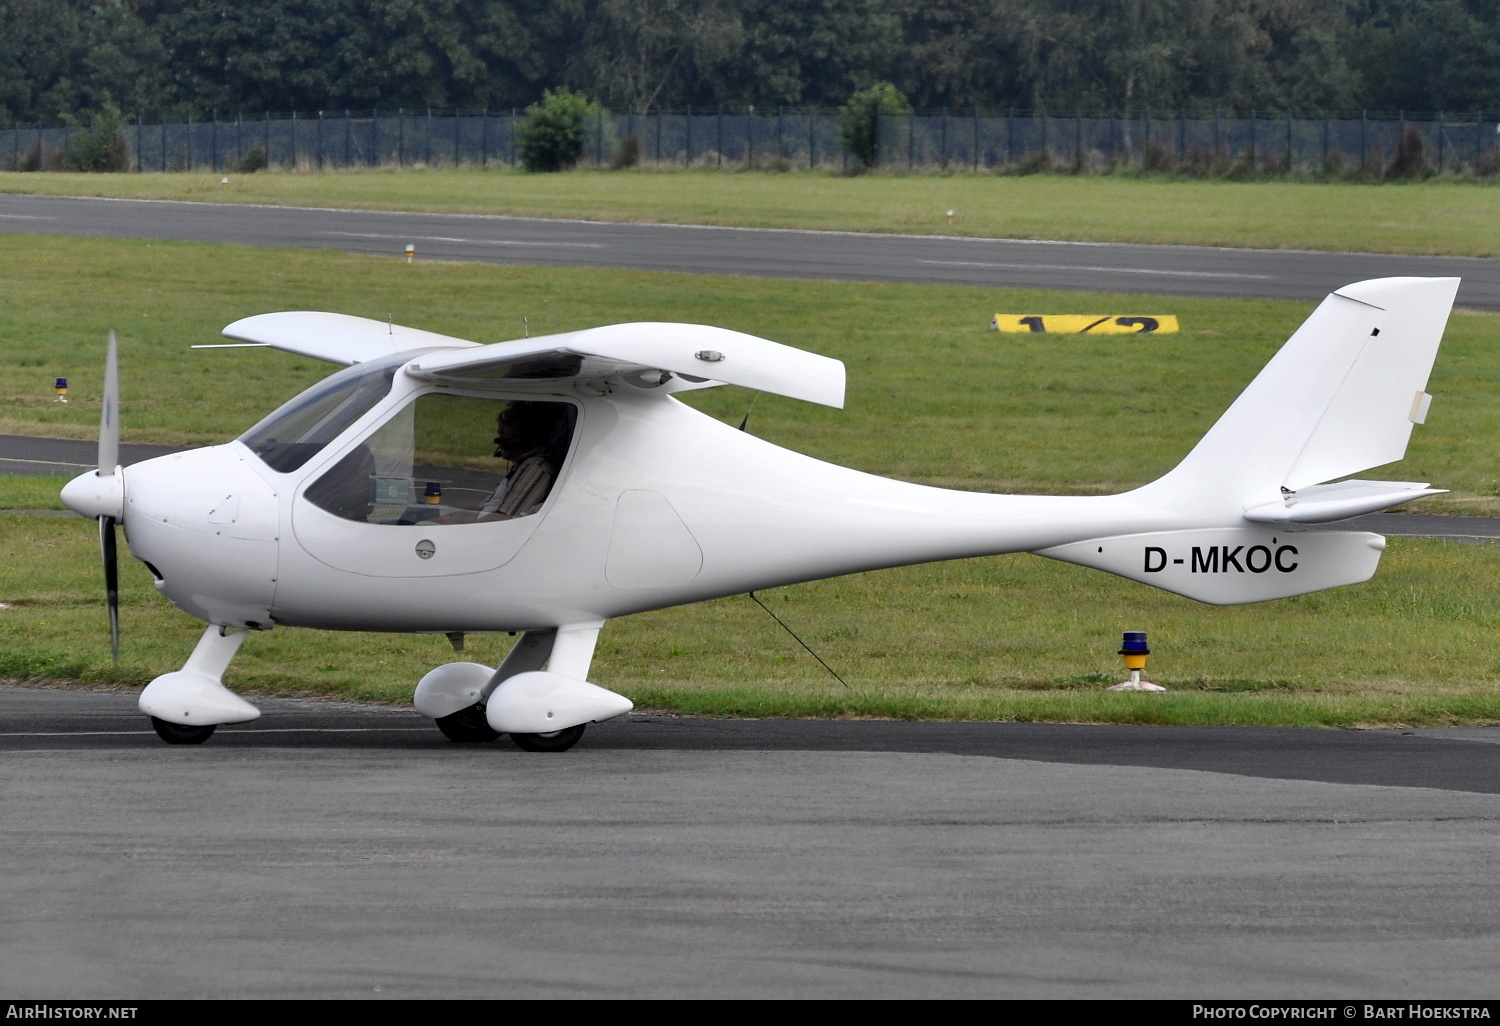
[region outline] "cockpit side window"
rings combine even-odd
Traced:
[[[577,411],[571,403],[551,401],[512,401],[428,393],[403,408],[305,490],[304,498],[323,509],[346,519],[386,525],[453,524],[500,521],[528,516],[540,510],[554,486],[573,437]]]
[[[241,436],[240,440],[276,472],[289,473],[300,468],[351,424],[367,412],[389,392],[396,371],[414,356],[411,352],[355,365],[329,377],[292,399]]]

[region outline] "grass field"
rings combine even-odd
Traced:
[[[1500,191],[1493,184],[1447,181],[1379,184],[1201,181],[1164,178],[956,175],[871,175],[848,177],[823,172],[591,171],[533,175],[505,170],[392,170],[330,173],[266,173],[231,177],[229,188],[219,188],[220,174],[126,174],[0,173],[0,192],[123,197],[681,223],[999,237],[1482,256],[1500,254]]]
[[[125,437],[145,441],[214,442],[232,437],[330,366],[268,350],[188,351],[232,318],[278,308],[328,309],[380,317],[490,342],[514,336],[524,315],[535,334],[633,318],[723,323],[846,360],[850,371],[849,409],[837,411],[767,396],[756,402],[750,428],[778,443],[878,473],[973,489],[1102,492],[1143,482],[1174,464],[1312,308],[1306,303],[1158,299],[428,263],[320,252],[30,237],[0,287],[0,431],[95,438],[103,334],[120,331]],[[1380,573],[1368,585],[1257,606],[1216,609],[1093,572],[1020,555],[860,575],[768,593],[776,608],[852,685],[843,689],[745,597],[626,618],[605,630],[594,677],[649,707],[744,715],[867,715],[1149,722],[1354,724],[1500,721],[1500,659],[1493,655],[1500,548],[1393,539]],[[94,525],[74,518],[0,515],[0,675],[134,685],[181,664],[201,626],[162,601],[133,560],[122,567],[126,653],[119,672],[109,668]],[[1496,511],[1500,358],[1490,340],[1500,316],[1457,314],[1430,390],[1439,396],[1397,474],[1459,487],[1446,509]],[[454,657],[440,638],[279,630],[250,639],[227,677],[235,688],[403,700],[424,670]],[[993,311],[1123,312],[1145,306],[1183,318],[1180,336],[1037,338],[986,332]],[[1166,697],[1101,694],[1116,674],[1119,630],[1152,631],[1152,675],[1175,689]],[[57,479],[0,479],[0,510],[51,505]],[[703,409],[737,423],[753,397],[727,387],[691,395]],[[468,656],[495,663],[510,639],[475,638]],[[52,403],[52,377],[69,375],[73,403]]]

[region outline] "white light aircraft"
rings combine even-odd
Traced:
[[[1328,296],[1181,463],[1159,480],[1120,495],[1081,497],[966,493],[885,479],[798,455],[713,419],[672,398],[677,392],[728,383],[840,408],[845,396],[841,362],[722,328],[672,323],[631,323],[487,345],[341,314],[289,312],[248,317],[224,328],[225,337],[346,365],[229,443],[118,467],[118,385],[113,338],[108,355],[98,469],[75,478],[61,493],[71,509],[100,521],[112,635],[118,652],[115,524],[171,602],[209,625],[183,668],[152,680],[138,703],[166,742],[201,743],[217,725],[251,721],[259,710],[224,687],[220,678],[248,634],[282,625],[340,630],[445,633],[458,649],[469,632],[520,632],[521,637],[498,668],[462,661],[438,666],[416,686],[415,708],[455,741],[489,741],[505,733],[527,751],[565,751],[589,724],[627,713],[630,700],[587,681],[598,632],[611,617],[826,577],[929,561],[1024,551],[1109,572],[1209,603],[1262,601],[1365,581],[1375,572],[1385,539],[1366,531],[1301,531],[1440,492],[1422,483],[1336,479],[1399,460],[1428,407],[1427,381],[1459,283],[1453,278],[1388,278],[1352,284]]]

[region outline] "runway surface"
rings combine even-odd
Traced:
[[[1500,894],[1500,730],[1377,732],[1002,724],[698,720],[643,715],[595,728],[567,755],[527,755],[507,742],[454,746],[412,712],[334,702],[265,700],[262,720],[221,730],[201,748],[162,745],[134,709],[135,695],[1,687],[0,692],[0,862],[7,889],[0,913],[0,989],[25,998],[221,996],[563,997],[658,996],[1462,998],[1493,996]]]
[[[1262,297],[1315,300],[1346,283],[1390,275],[1462,276],[1458,305],[1500,310],[1500,261],[1476,258],[1402,256],[1301,251],[968,239],[947,237],[608,223],[469,215],[418,214],[180,202],[37,197],[0,195],[0,232],[197,241],[271,247],[326,248],[398,257],[410,243],[420,258],[776,277],[1095,291],[1170,296]]]

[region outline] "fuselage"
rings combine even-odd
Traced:
[[[1191,513],[1169,516],[1139,493],[1099,497],[997,495],[939,489],[886,479],[813,459],[739,431],[666,396],[622,385],[604,395],[557,394],[579,410],[572,444],[546,503],[535,515],[489,523],[391,525],[350,521],[308,502],[305,489],[421,393],[441,391],[398,372],[386,396],[294,472],[278,473],[241,441],[143,462],[126,469],[124,526],[131,552],[153,569],[159,590],[183,609],[212,623],[266,627],[276,624],[347,630],[472,632],[529,629],[601,619],[758,589],[892,566],[1049,547],[1101,535],[1197,526]]]

